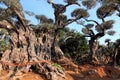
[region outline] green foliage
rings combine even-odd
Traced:
[[[0,0],[0,5],[5,5],[5,9],[4,7],[0,7],[0,21],[5,20],[6,20],[12,23],[12,22],[19,17],[17,17],[18,13],[17,15],[15,11],[19,12],[20,15],[22,11],[23,10],[21,4],[20,5],[20,0]]]
[[[60,65],[56,63],[53,63],[52,66],[56,67],[60,67]]]
[[[2,52],[3,50],[3,52],[8,48],[9,48],[10,45],[7,45],[5,41],[0,41],[0,52]]]
[[[119,50],[120,50],[120,39],[117,39],[115,42],[111,42],[110,39],[107,39],[105,41],[108,44],[106,46],[101,46],[99,49],[99,50],[102,53],[102,56],[101,56],[102,57],[102,56],[105,56],[105,59],[108,61],[108,64],[111,64],[112,63],[113,65],[114,61],[116,60],[114,59],[117,56],[117,54],[119,54]],[[118,51],[118,53],[116,54],[116,51]],[[115,55],[116,54],[116,55]]]
[[[72,4],[77,2],[79,0],[64,0],[65,3]]]
[[[4,34],[5,34],[5,38],[2,40],[0,40],[0,52],[4,52],[6,49],[10,49],[11,46],[9,42],[9,37],[7,36],[9,36],[6,30],[4,29],[3,28],[0,32]]]
[[[85,34],[89,34],[89,30],[86,28],[82,28],[82,32]]]
[[[20,3],[20,0],[0,0],[0,3],[3,4],[4,4],[8,7],[14,8],[18,10],[19,11],[23,10],[22,9],[22,7]]]
[[[6,10],[8,11],[4,11],[7,9],[0,8],[0,21],[5,20],[3,19],[10,20],[11,11]]]
[[[57,63],[54,63],[51,65],[59,70],[62,70],[63,72],[64,68],[62,67]]]
[[[53,20],[52,19],[48,19],[45,15],[37,15],[34,17],[38,20],[40,20],[40,23],[53,23]]]
[[[83,36],[78,32],[70,30],[71,31],[65,32],[69,35],[68,36],[69,38],[66,39],[68,40],[64,39],[66,40],[61,39],[60,42],[60,46],[65,55],[65,56],[70,58],[76,63],[80,63],[80,61],[82,57],[83,56],[89,53],[88,52],[89,47],[87,43],[87,41],[85,37],[81,37]],[[63,32],[61,32],[62,34],[60,35],[63,35]],[[73,36],[71,37],[70,38],[69,36]]]
[[[89,9],[93,8],[92,7],[96,6],[96,1],[94,0],[83,0],[82,3],[83,5]]]
[[[78,19],[89,17],[89,13],[87,12],[88,11],[81,8],[77,8],[79,9],[75,9],[71,14],[72,17],[74,17]]]
[[[102,6],[103,5],[114,3],[119,3],[120,1],[120,0],[99,0],[97,1],[101,2]]]
[[[61,30],[60,30],[58,35],[60,40],[62,40],[63,36],[64,38],[65,32],[66,31]]]
[[[116,32],[113,30],[109,31],[106,33],[111,36],[113,36]]]
[[[103,28],[104,29],[108,30],[112,28],[114,23],[114,20],[109,20],[102,23],[103,24],[98,25],[95,27],[98,32],[101,32]]]
[[[107,17],[107,16],[111,16],[115,11],[115,9],[116,5],[114,4],[108,4],[107,2],[107,4],[100,7],[97,11],[97,17],[101,19]]]

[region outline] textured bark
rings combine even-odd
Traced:
[[[97,56],[96,58],[96,53],[98,49],[99,45],[98,39],[103,36],[105,35],[105,30],[102,30],[104,31],[95,35],[92,35],[90,41],[89,40],[90,52],[90,61],[98,61]]]
[[[10,36],[11,49],[7,50],[3,53],[1,58],[0,61],[0,69],[4,69],[10,72],[10,74],[6,76],[9,77],[10,77],[10,75],[16,74],[18,72],[28,72],[32,66],[35,66],[36,69],[39,69],[36,71],[40,72],[39,70],[42,69],[46,69],[46,66],[43,66],[42,64],[47,62],[52,60],[51,58],[59,59],[55,57],[58,57],[63,54],[58,44],[57,34],[56,33],[54,29],[49,29],[42,26],[43,28],[38,29],[34,29],[32,28],[28,25],[28,21],[25,18],[21,10],[17,9],[16,7],[11,5],[11,6],[6,9],[8,10],[4,10],[2,11],[6,13],[4,17],[8,17],[6,14],[8,14],[10,13],[5,11],[9,10],[13,13],[8,16],[10,17],[8,18],[15,18],[16,20],[8,19],[6,18],[0,21],[0,28],[3,28],[7,30]],[[58,80],[51,77],[55,76],[53,74],[53,73],[55,74],[58,76],[64,75],[64,74],[58,71],[52,70],[50,76],[51,74],[50,79],[53,80]],[[53,67],[51,63],[50,65],[49,63],[49,67],[51,65],[51,67],[49,68],[47,68],[49,73],[49,69]],[[43,74],[47,75],[49,74],[47,74],[43,72]],[[57,75],[59,73],[62,75]],[[52,49],[54,49],[54,53],[53,51]],[[37,34],[36,32],[37,30]],[[42,61],[43,59],[43,63]],[[48,67],[48,63],[47,65]],[[46,62],[45,61],[46,59]],[[40,66],[37,66],[38,65]]]
[[[98,45],[98,41],[89,40],[91,41],[89,41],[90,49],[90,61],[98,61],[97,56],[96,58],[96,53],[98,49],[99,43]]]
[[[62,49],[61,51],[59,44],[58,46],[58,41],[57,37],[59,29],[56,31],[55,32],[53,36],[53,39],[51,47],[51,51],[52,59],[55,60],[62,58],[64,54],[63,55]]]
[[[57,72],[57,68],[55,68],[56,69],[49,72],[49,69],[54,68],[51,63],[50,64],[46,64],[47,65],[45,66],[41,65],[44,63],[45,65],[46,62],[41,63],[43,59],[44,60],[51,61],[51,57],[53,58],[57,56],[52,56],[51,53],[51,48],[53,44],[54,40],[54,30],[50,31],[46,31],[40,30],[38,34],[37,33],[37,37],[34,30],[33,32],[33,29],[29,27],[28,29],[27,27],[25,32],[22,28],[17,29],[17,31],[12,30],[8,30],[10,36],[11,48],[10,50],[6,50],[3,54],[0,61],[2,62],[1,65],[1,70],[2,68],[9,71],[10,73],[7,77],[13,74],[15,70],[15,73],[20,72],[27,72],[32,68],[30,67],[35,66],[36,71],[41,74],[42,73],[46,76],[50,76],[49,77],[48,79],[52,80],[56,80],[60,79],[57,77],[61,77],[65,75],[64,72],[64,70],[62,73],[58,71]],[[55,52],[54,54],[59,54],[59,55],[63,54],[57,42],[58,41],[54,41],[56,42],[54,46]],[[46,69],[46,66],[50,66],[52,66],[47,68],[48,72],[49,73],[45,73],[40,71],[45,69]],[[24,63],[29,63],[27,64]],[[56,57],[55,59],[57,59]],[[32,64],[29,64],[30,63]],[[37,66],[38,65],[40,66]],[[55,75],[57,76],[54,76]]]

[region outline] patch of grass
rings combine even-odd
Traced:
[[[58,69],[64,70],[63,66],[62,68],[58,63],[54,63],[51,65]]]
[[[55,63],[53,63],[52,66],[57,67],[61,67],[59,64]]]

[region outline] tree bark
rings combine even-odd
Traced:
[[[57,71],[55,73],[54,70],[53,70],[49,72],[49,68],[50,69],[53,67],[51,63],[48,62],[52,61],[51,60],[51,57],[57,57],[51,55],[52,52],[51,47],[54,47],[55,51],[56,56],[58,53],[59,54],[63,54],[59,46],[58,45],[57,41],[56,43],[57,37],[55,41],[54,40],[54,30],[53,32],[47,31],[45,32],[41,30],[38,34],[38,36],[36,36],[36,34],[33,30],[32,28],[28,27],[27,27],[25,32],[21,27],[15,31],[13,30],[8,30],[9,35],[10,35],[11,48],[10,50],[6,50],[3,54],[0,61],[1,65],[2,65],[1,68],[6,70],[10,72],[11,74],[9,76],[13,74],[14,70],[15,69],[16,69],[16,73],[19,72],[28,72],[31,68],[33,65],[41,75],[42,73],[46,76],[50,76],[48,77],[50,80],[54,80],[53,78],[54,74],[56,79],[57,80],[57,77],[62,77],[62,79],[65,74],[64,75],[64,71],[61,73],[58,72],[56,68],[55,70]],[[41,69],[46,69],[47,71],[47,73],[41,72],[40,68]],[[46,64],[46,66],[42,66],[43,63],[45,64],[47,61],[49,64]],[[51,65],[52,66],[47,68],[45,67],[49,65],[49,66]],[[54,42],[54,46],[52,46],[53,44]],[[44,60],[46,60],[46,62],[45,62]],[[43,62],[41,61],[43,60]],[[29,64],[30,63],[32,64]]]
[[[57,80],[60,78],[56,79],[57,78],[53,79],[53,76],[56,75],[55,77],[63,77],[64,75],[64,72],[54,71],[58,69],[57,68],[53,69],[51,69],[55,67],[53,66],[52,65],[51,60],[51,58],[55,58],[56,56],[50,55],[53,54],[53,53],[58,56],[62,54],[63,56],[63,54],[58,44],[57,38],[57,34],[54,29],[50,30],[46,29],[38,29],[38,33],[37,34],[35,29],[35,31],[29,26],[27,21],[24,16],[21,10],[14,8],[16,6],[9,6],[7,9],[11,11],[13,13],[9,15],[11,19],[12,18],[15,18],[16,20],[9,19],[11,20],[6,19],[6,18],[0,21],[0,28],[3,28],[7,30],[10,36],[10,38],[11,48],[5,51],[2,56],[0,60],[0,68],[9,71],[10,73],[9,78],[11,74],[11,73],[15,72],[15,73],[20,71],[21,72],[28,72],[34,65],[34,67],[38,73],[42,73],[51,77],[49,79],[53,80]],[[48,72],[46,74],[44,71],[44,70]],[[43,64],[46,64],[46,65],[47,66],[43,66]],[[47,64],[45,63],[47,62],[50,64]],[[53,48],[54,52],[52,50]],[[50,66],[51,66],[51,67],[47,67]],[[62,74],[63,76],[61,76]],[[52,71],[49,71],[50,70]]]
[[[102,30],[104,31],[95,35],[92,35],[90,41],[89,40],[90,52],[90,61],[94,61],[92,62],[97,61],[98,61],[97,56],[96,58],[96,53],[98,49],[99,45],[98,39],[103,36],[105,35],[105,30]]]
[[[98,49],[99,43],[98,45],[98,41],[89,40],[91,41],[89,41],[90,49],[90,61],[98,61],[97,56],[96,58],[96,53]]]

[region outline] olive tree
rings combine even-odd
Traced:
[[[63,1],[67,4],[64,5],[62,4],[58,4],[51,2],[48,0],[48,3],[50,3],[54,10],[55,20],[49,19],[46,16],[42,15],[36,15],[36,18],[40,20],[40,24],[42,24],[43,25],[38,25],[39,27],[35,29],[36,28],[32,28],[36,26],[33,25],[30,25],[28,20],[25,17],[23,13],[23,9],[20,3],[20,0],[0,0],[0,5],[3,4],[7,7],[3,8],[5,7],[0,7],[0,28],[6,29],[8,33],[10,41],[11,46],[10,49],[5,50],[5,51],[2,55],[1,59],[0,60],[0,69],[4,69],[8,71],[10,73],[3,78],[10,77],[10,78],[14,76],[10,76],[16,74],[16,72],[28,72],[32,67],[33,71],[35,69],[38,73],[43,74],[48,78],[46,79],[57,80],[64,77],[65,74],[63,70],[63,69],[58,70],[57,68],[53,68],[50,61],[53,59],[56,60],[62,57],[63,55],[63,53],[60,48],[58,44],[58,39],[57,37],[60,29],[62,29],[69,24],[78,20],[82,18],[88,17],[88,15],[87,11],[81,8],[76,9],[71,13],[72,19],[68,19],[66,15],[64,13],[66,12],[66,8],[71,5],[76,5],[80,6],[77,0],[67,0]],[[42,27],[45,26],[55,26],[55,28],[54,29],[50,29],[46,27]]]
[[[101,24],[96,21],[92,20],[88,20],[86,19],[87,22],[91,21],[96,23],[95,26],[97,32],[96,34],[92,28],[94,25],[92,24],[83,25],[84,27],[82,30],[82,31],[85,35],[85,37],[90,37],[89,44],[90,48],[90,52],[91,60],[95,60],[96,61],[97,60],[98,62],[98,60],[95,56],[99,46],[99,41],[98,43],[99,38],[103,37],[106,33],[106,30],[109,30],[111,28],[112,28],[114,21],[112,20],[106,21],[102,23]],[[111,31],[107,32],[109,33]]]
[[[111,31],[109,30],[113,27],[114,21],[115,20],[106,20],[106,18],[111,16],[116,10],[119,11],[118,5],[115,4],[115,1],[114,3],[112,2],[107,2],[109,3],[106,2],[106,4],[102,4],[96,11],[96,16],[100,19],[101,19],[102,22],[99,22],[95,20],[91,20],[84,18],[84,20],[80,21],[78,21],[76,22],[83,26],[85,27],[82,29],[82,31],[85,35],[86,37],[90,37],[89,43],[90,49],[90,61],[98,61],[98,60],[95,56],[95,55],[97,52],[99,45],[99,41],[98,43],[99,38],[103,37],[107,33],[110,35],[112,35],[116,32],[112,30]],[[97,3],[96,2],[100,0],[86,0],[81,3],[85,6],[86,6],[87,10],[92,8],[93,6],[94,8]],[[102,1],[99,1],[104,3],[103,1],[107,1],[106,0],[102,0]],[[95,27],[95,30],[92,28]],[[97,34],[96,32],[97,30]],[[91,3],[93,4],[90,4]]]
[[[79,8],[78,8],[71,12],[71,17],[73,18],[70,19],[66,17],[68,16],[64,14],[66,11],[67,7],[71,6],[72,5],[76,5],[80,6],[80,3],[79,5],[78,0],[65,0],[63,1],[67,4],[62,5],[64,4],[57,4],[53,2],[50,0],[48,0],[48,3],[51,4],[52,8],[53,6],[55,19],[54,25],[56,26],[56,30],[55,31],[53,43],[51,48],[52,52],[52,55],[59,55],[54,53],[56,53],[56,50],[54,46],[58,43],[58,41],[57,37],[60,30],[63,29],[68,25],[78,20],[83,18],[87,18],[89,15],[85,9]]]
[[[118,39],[114,42],[111,42],[111,39],[107,39],[104,41],[108,44],[105,46],[101,48],[105,50],[101,50],[101,51],[106,57],[107,62],[110,63],[110,64],[115,66],[120,64],[120,60],[119,62],[120,56],[119,54],[120,50],[119,52],[120,48],[120,39]]]
[[[117,16],[120,17],[120,0],[98,0],[99,2],[101,2],[101,7],[98,9],[97,14],[98,14],[98,18],[102,19],[103,18],[111,16],[112,14],[114,14],[115,11],[117,12]],[[116,42],[114,43],[112,48],[115,49],[113,50],[113,61],[115,66],[116,65],[116,57],[118,58],[119,54],[118,52],[119,52],[119,49],[118,48],[119,47],[119,40],[116,40]],[[120,61],[117,59],[117,62]],[[111,32],[110,33],[111,34]],[[115,33],[113,32],[113,33]],[[116,47],[116,46],[118,46]],[[108,42],[109,43],[109,42]],[[117,55],[117,56],[116,56]]]
[[[57,80],[57,78],[63,78],[64,74],[64,72],[61,68],[60,74],[59,73],[57,68],[54,68],[54,71],[53,68],[53,67],[50,61],[51,61],[51,47],[53,39],[54,30],[53,29],[49,29],[49,30],[46,28],[35,29],[31,28],[36,26],[32,25],[29,25],[29,21],[24,16],[22,7],[20,3],[20,0],[0,0],[0,5],[5,5],[5,9],[4,7],[0,7],[0,28],[5,29],[7,32],[9,36],[10,44],[11,44],[10,48],[5,50],[0,60],[0,70],[2,70],[3,69],[8,71],[9,73],[9,74],[5,76],[0,78],[2,80],[9,78],[12,79],[15,74],[21,72],[21,73],[26,72],[27,72],[31,69],[38,72],[38,73],[43,74],[45,75],[47,79],[49,79],[53,80],[53,78]],[[59,46],[56,52],[60,53],[59,50],[60,52]],[[48,70],[52,69],[51,71]],[[55,71],[57,72],[54,72]],[[61,74],[61,77],[60,75]],[[57,76],[54,76],[55,75]]]

